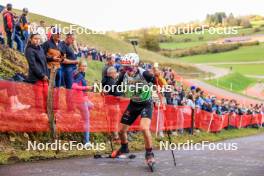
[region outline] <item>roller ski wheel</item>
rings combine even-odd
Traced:
[[[124,150],[119,149],[114,151],[113,151],[111,155],[111,158],[116,158],[125,159],[126,158],[133,159],[136,157],[133,158],[134,155],[129,155],[129,150],[128,149]]]
[[[146,153],[145,158],[146,163],[148,166],[151,172],[154,172],[155,170],[155,164],[154,153],[152,152],[148,152],[150,153]]]

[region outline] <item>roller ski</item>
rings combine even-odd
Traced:
[[[136,155],[132,154],[129,154],[129,150],[127,148],[125,149],[121,147],[121,148],[112,152],[111,154],[107,155],[102,155],[98,154],[94,155],[94,158],[97,159],[107,158],[112,159],[132,159],[136,158]]]
[[[111,157],[111,158],[116,159],[114,158],[123,159],[134,159],[136,156],[137,155],[129,154],[129,150],[128,147],[126,147],[122,146],[121,148],[112,152]]]

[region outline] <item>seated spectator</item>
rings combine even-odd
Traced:
[[[117,87],[113,85],[116,85],[118,75],[117,73],[117,69],[116,71],[115,67],[112,66],[107,69],[107,76],[105,76],[102,80],[102,85],[103,87],[108,86],[111,88],[108,92],[106,92],[107,94],[115,96],[121,96],[122,94],[122,92],[118,92],[117,89]]]
[[[9,84],[3,83],[3,81],[0,77],[0,90],[1,90],[5,89],[7,92],[8,97],[9,101],[8,108],[10,108],[11,112],[14,112],[26,109],[29,109],[30,107],[30,105],[25,105],[20,102],[17,96],[16,88],[13,86],[11,85],[15,83],[7,83]]]
[[[118,74],[116,69],[112,66],[107,69],[107,76],[104,77],[102,81],[102,85],[103,87],[107,86],[109,87],[108,92],[104,92],[105,94],[115,96],[122,96],[123,94],[123,93],[118,91],[116,86],[113,85],[116,85],[117,81]],[[119,119],[120,109],[118,102],[116,102],[114,98],[109,97],[109,99],[107,98],[105,98],[105,102],[107,105],[107,113],[108,117],[113,117],[111,118],[114,119],[109,122],[112,123],[118,119]],[[114,132],[113,135],[114,142],[119,140],[119,137],[118,132]],[[118,129],[118,126],[116,126],[116,129]],[[116,124],[118,124],[117,122]]]

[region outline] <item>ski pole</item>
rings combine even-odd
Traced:
[[[159,126],[160,112],[160,102],[158,102],[158,109],[157,116],[156,129],[156,138],[158,136]]]
[[[176,168],[176,161],[175,157],[174,152],[172,149],[171,151],[173,159],[174,165]],[[167,133],[169,141],[170,146],[172,142],[171,143],[171,138],[170,133],[168,130]]]

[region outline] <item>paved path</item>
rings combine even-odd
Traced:
[[[234,139],[221,142],[224,145],[235,144],[238,148],[238,150],[232,151],[217,151],[215,150],[211,151],[207,148],[204,150],[176,151],[177,168],[175,168],[172,163],[172,157],[170,151],[155,151],[157,162],[157,171],[154,173],[150,173],[143,162],[143,153],[137,153],[137,158],[129,161],[122,161],[107,159],[96,160],[92,158],[77,158],[61,160],[44,161],[32,163],[23,163],[12,165],[0,166],[0,175],[3,176],[78,176],[137,176],[147,175],[176,176],[253,176],[264,176],[264,134],[254,136]]]
[[[205,72],[208,72],[213,74],[214,75],[206,78],[203,78],[206,80],[211,79],[215,79],[228,75],[230,73],[230,69],[222,68],[210,65],[204,64],[195,64],[195,68],[196,67],[201,70]]]
[[[234,93],[231,92],[220,88],[218,88],[212,85],[206,83],[200,80],[194,79],[189,79],[188,82],[192,84],[190,85],[195,85],[202,88],[208,92],[217,96],[223,97],[225,98],[238,100],[240,103],[244,104],[248,104],[253,103],[253,104],[257,103],[261,103],[261,101],[259,100],[254,99],[249,97]]]

